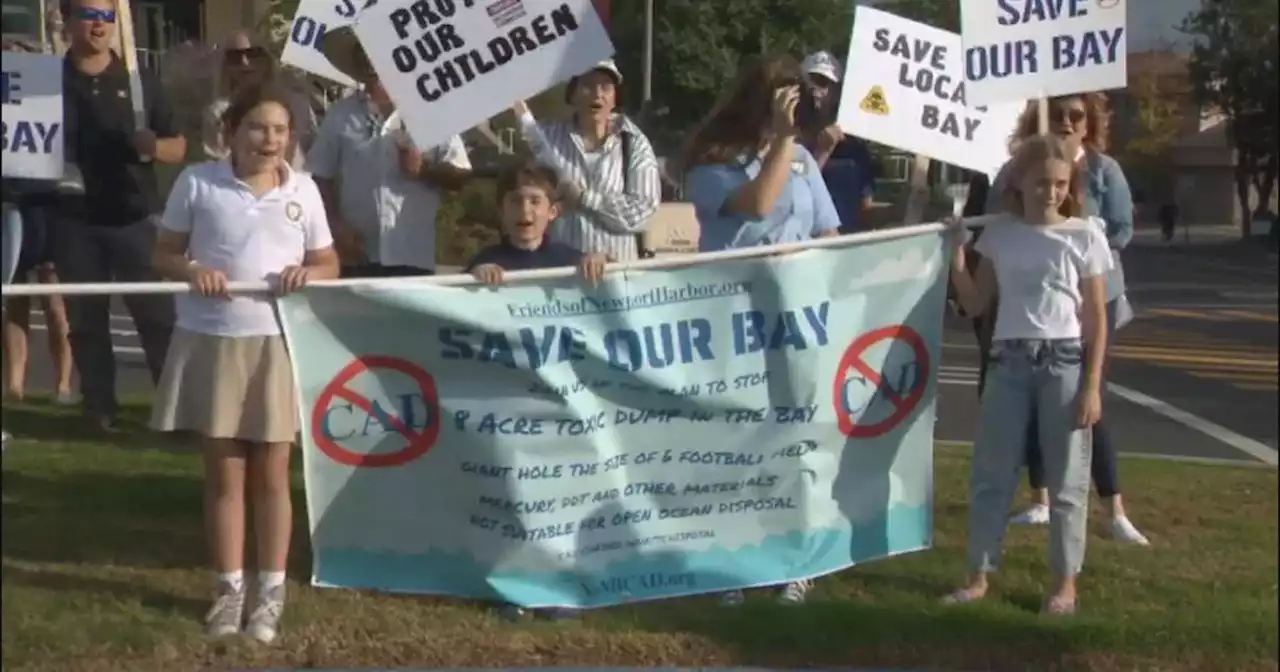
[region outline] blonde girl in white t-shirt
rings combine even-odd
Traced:
[[[223,116],[231,154],[225,159],[190,166],[179,176],[168,199],[154,253],[154,264],[165,277],[190,283],[192,292],[178,297],[176,326],[153,410],[152,425],[160,431],[191,431],[203,437],[205,476],[205,517],[212,562],[218,575],[216,599],[206,618],[209,635],[220,636],[244,632],[265,643],[276,637],[284,603],[285,570],[291,532],[289,457],[299,424],[290,360],[269,295],[228,295],[228,282],[268,280],[280,294],[298,290],[310,281],[338,277],[338,263],[320,195],[310,176],[292,171],[286,159],[294,127],[287,92],[255,86],[238,94]],[[247,592],[243,560],[246,491],[251,494],[257,557],[257,588],[245,620]]]
[[[1101,384],[1107,333],[1105,279],[1112,262],[1103,227],[1080,217],[1085,177],[1074,161],[1077,149],[1058,137],[1038,136],[1025,142],[1013,160],[1005,198],[1009,219],[987,225],[974,248],[983,256],[974,279],[967,271],[962,246],[957,244],[950,277],[966,313],[975,316],[985,311],[994,292],[998,297],[997,319],[991,349],[992,365],[982,399],[979,430],[972,460],[967,558],[971,575],[964,586],[944,599],[949,603],[968,603],[986,596],[989,573],[997,569],[1011,505],[1018,489],[1018,475],[1025,456],[1025,437],[1033,412],[1036,416],[1051,502],[1050,560],[1056,579],[1043,606],[1046,614],[1065,615],[1075,613],[1077,601],[1076,579],[1084,560],[1090,480],[1090,428],[1102,417]]]

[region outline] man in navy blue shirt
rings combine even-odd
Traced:
[[[805,58],[802,64],[810,108],[802,114],[802,124],[805,128],[805,143],[819,165],[841,221],[840,232],[844,234],[865,230],[864,215],[871,205],[874,188],[874,160],[865,141],[843,133],[835,121],[840,95],[841,68],[838,59],[826,52],[817,52]]]
[[[594,284],[602,277],[607,260],[603,254],[584,255],[575,249],[546,239],[547,228],[561,213],[557,173],[550,168],[533,162],[507,169],[497,179],[497,194],[501,215],[502,241],[479,252],[471,261],[466,270],[482,282],[493,285],[502,284],[505,271],[578,266],[583,277]]]

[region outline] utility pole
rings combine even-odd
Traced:
[[[644,38],[643,53],[642,98],[642,109],[647,108],[650,103],[652,95],[653,44],[654,30],[654,0],[645,0]]]

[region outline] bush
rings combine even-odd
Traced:
[[[437,249],[437,264],[464,267],[480,250],[499,241],[499,212],[495,192],[495,180],[488,177],[476,177],[460,190],[446,196],[437,214],[436,223]]]

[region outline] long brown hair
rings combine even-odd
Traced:
[[[1050,100],[1050,106],[1075,99],[1081,100],[1084,104],[1088,126],[1088,131],[1082,143],[1085,150],[1095,154],[1104,154],[1108,148],[1111,115],[1107,95],[1100,91],[1056,97]],[[1017,122],[1014,133],[1009,140],[1009,149],[1011,154],[1016,154],[1020,144],[1038,133],[1038,101],[1033,100],[1028,102]]]
[[[1042,170],[1047,161],[1062,161],[1072,169],[1068,194],[1058,212],[1067,217],[1079,217],[1083,212],[1085,176],[1085,169],[1077,163],[1070,146],[1060,137],[1049,135],[1034,135],[1021,140],[1007,167],[1006,177],[1001,194],[1004,211],[1020,216],[1025,216],[1021,186],[1024,176],[1030,171]]]
[[[765,137],[770,121],[774,91],[781,87],[798,85],[802,82],[799,62],[789,55],[754,58],[741,68],[733,82],[691,134],[682,154],[681,170],[685,171],[699,165],[726,163],[758,151]]]

